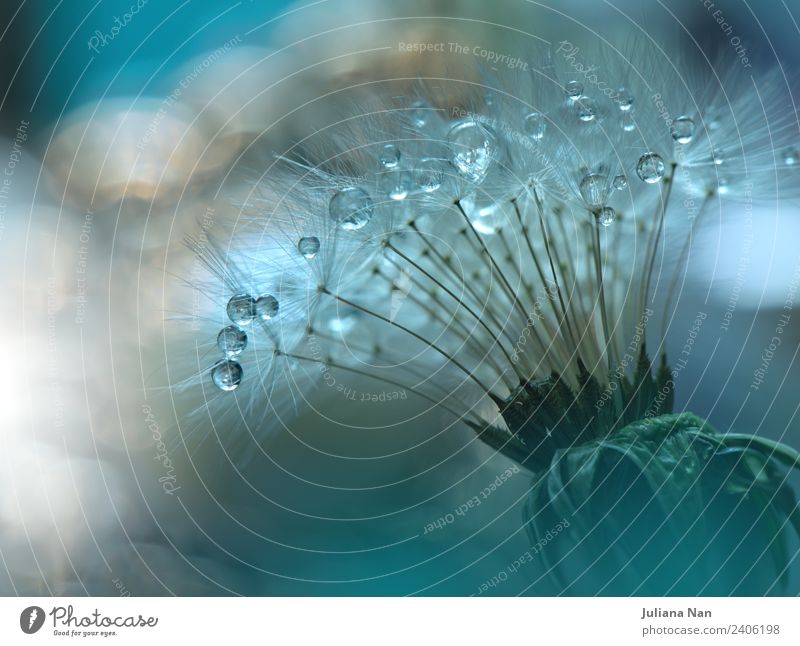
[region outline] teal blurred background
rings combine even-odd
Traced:
[[[119,595],[121,586],[132,594],[462,595],[477,594],[559,594],[560,588],[529,563],[511,576],[507,569],[530,549],[522,527],[522,504],[530,484],[525,473],[516,473],[463,516],[453,513],[480,493],[513,464],[470,441],[469,431],[455,428],[420,446],[444,421],[437,413],[395,430],[361,431],[325,423],[310,415],[270,445],[269,454],[241,472],[209,450],[181,468],[182,499],[164,498],[137,400],[125,402],[125,382],[112,391],[108,383],[140,372],[140,348],[159,361],[160,337],[135,337],[130,328],[142,304],[141,283],[155,295],[166,256],[178,257],[182,237],[210,203],[223,212],[226,198],[216,192],[253,130],[251,115],[191,193],[161,194],[142,179],[138,201],[119,194],[112,180],[98,186],[91,154],[81,154],[66,186],[58,166],[62,152],[82,149],[58,129],[92,105],[104,116],[125,106],[159,104],[174,89],[177,72],[239,36],[243,47],[288,46],[288,56],[265,67],[280,77],[333,54],[327,47],[359,49],[351,33],[396,43],[398,35],[365,24],[336,37],[292,45],[303,33],[373,15],[405,15],[412,29],[439,23],[475,39],[502,42],[508,30],[524,25],[547,35],[582,30],[558,13],[573,12],[602,33],[624,39],[628,28],[615,11],[596,2],[493,3],[442,1],[397,3],[327,1],[281,18],[282,13],[304,6],[287,2],[149,1],[114,35],[115,20],[131,10],[132,0],[90,2],[38,0],[0,7],[0,133],[9,147],[22,121],[30,121],[30,140],[14,186],[17,209],[5,215],[4,252],[22,247],[31,264],[57,256],[58,238],[37,247],[29,228],[62,236],[80,226],[93,197],[97,201],[92,256],[97,294],[89,314],[97,323],[98,386],[88,399],[81,383],[64,395],[81,404],[73,435],[44,436],[43,424],[27,416],[6,421],[34,448],[55,446],[58,460],[79,470],[87,483],[76,483],[61,472],[54,487],[76,488],[77,511],[35,530],[26,542],[10,520],[0,536],[6,567],[0,570],[0,593]],[[796,209],[759,218],[747,280],[750,287],[727,334],[717,332],[737,270],[724,257],[738,255],[744,231],[734,225],[704,241],[723,252],[718,272],[710,271],[715,253],[695,256],[691,271],[698,279],[680,296],[678,319],[690,324],[699,308],[709,315],[690,364],[680,377],[677,406],[706,417],[719,429],[758,433],[800,447],[800,428],[796,417],[800,328],[794,324],[762,391],[748,393],[753,368],[771,335],[786,292],[800,234]],[[723,5],[760,66],[780,61],[790,70],[800,64],[799,2],[753,6],[731,0]],[[666,36],[685,27],[709,57],[729,45],[700,2],[669,2],[669,14],[656,2],[618,2],[651,29]],[[294,83],[277,86],[283,95],[263,108],[267,124],[305,97],[361,76],[380,75],[397,63],[365,57],[348,69],[325,67],[322,74],[300,73]],[[366,425],[405,416],[405,406],[388,404],[383,410],[353,410],[351,422]],[[462,19],[495,21],[500,27],[478,27]],[[685,328],[678,324],[671,343],[683,344]],[[106,350],[115,344],[117,359],[105,366]],[[180,174],[176,190],[193,183]],[[66,535],[56,542],[52,527],[60,527]],[[7,322],[17,321],[16,312],[3,312]],[[212,82],[200,77],[195,91]],[[706,298],[710,286],[722,297]],[[25,464],[10,477],[23,478]],[[92,434],[106,436],[99,448]],[[168,410],[160,422],[169,429]],[[72,255],[63,266],[73,270]]]

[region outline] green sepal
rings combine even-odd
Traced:
[[[800,533],[797,500],[787,483],[786,467],[800,467],[800,458],[791,448],[760,438],[721,434],[691,412],[640,419],[603,438],[555,451],[551,464],[537,473],[523,512],[531,544],[535,544],[556,524],[566,519],[570,527],[537,554],[543,572],[560,592],[571,594],[648,595],[753,595],[797,593],[790,588],[789,569],[794,558],[789,549]]]

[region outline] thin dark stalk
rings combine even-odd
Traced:
[[[459,361],[453,356],[446,351],[413,330],[367,308],[333,293],[323,287],[320,291],[325,294],[344,304],[356,309],[412,336],[441,355],[460,370],[483,391],[488,395],[494,399],[498,399],[489,388]]]
[[[532,192],[537,209],[541,231],[553,279],[555,283],[559,301],[563,314],[563,322],[565,323],[570,340],[580,360],[579,345],[577,342],[575,333],[573,332],[567,312],[566,304],[564,303],[560,285],[558,279],[550,243],[549,234],[544,219],[544,209],[535,187]]]
[[[601,322],[605,339],[605,345],[606,351],[609,355],[609,369],[613,369],[616,364],[615,353],[611,338],[607,315],[602,263],[600,252],[601,247],[600,242],[600,223],[596,219],[594,227],[594,242],[592,246],[595,268],[598,284],[599,304],[601,312]]]
[[[481,249],[488,259],[491,265],[497,273],[503,286],[509,298],[515,306],[521,316],[523,321],[527,320],[528,315],[521,303],[515,291],[510,284],[487,247],[482,237],[475,229],[466,213],[461,205],[460,200],[456,200],[454,204],[464,219],[468,227],[473,233]]]
[[[463,283],[468,293],[472,296],[476,303],[482,304],[487,315],[498,328],[503,336],[513,345],[515,341],[508,330],[508,326],[498,320],[493,308],[486,307],[485,297],[482,298],[475,290],[471,282],[468,281]],[[454,273],[447,260],[441,253],[412,222],[409,226],[419,234],[421,239],[426,246],[433,254],[432,258],[439,262],[447,271]]]
[[[655,262],[655,256],[661,236],[665,217],[674,182],[674,173],[677,165],[673,163],[671,168],[671,172],[668,178],[667,189],[663,198],[660,202],[659,208],[658,223],[654,231],[649,245],[647,259],[649,259],[649,264],[646,275],[646,279],[643,285],[643,291],[641,295],[642,313],[646,306],[647,297],[650,291],[650,286],[652,274]]]
[[[707,206],[711,200],[710,194],[703,202],[697,215],[690,226],[688,235],[683,246],[667,292],[666,300],[662,317],[661,328],[661,335],[662,341],[666,336],[666,329],[668,313],[672,310],[671,306],[678,280],[681,270],[685,265],[693,239],[694,230],[698,222],[705,212]]]
[[[480,316],[458,296],[451,290],[434,277],[433,275],[391,244],[387,242],[387,247],[414,267],[439,287],[459,305],[465,309],[485,330],[510,363],[515,366],[508,352],[499,339]]]

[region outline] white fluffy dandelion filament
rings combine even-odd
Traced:
[[[763,199],[785,192],[782,176],[794,170],[796,131],[783,116],[753,116],[746,85],[732,73],[714,92],[711,78],[664,63],[642,43],[624,55],[605,46],[584,55],[597,63],[616,90],[610,94],[587,89],[568,63],[544,53],[531,55],[529,70],[486,70],[484,86],[445,79],[419,81],[416,96],[383,96],[377,83],[372,106],[327,99],[342,117],[275,159],[221,242],[196,247],[210,272],[206,293],[226,295],[210,305],[206,318],[234,328],[238,346],[218,342],[218,361],[207,368],[221,392],[213,404],[224,410],[230,397],[269,398],[257,426],[269,433],[267,409],[293,401],[319,380],[301,366],[316,363],[405,389],[461,418],[497,449],[545,463],[557,447],[602,436],[646,411],[659,388],[672,380],[664,358],[654,367],[647,354],[644,330],[656,301],[664,308],[661,335],[654,345],[663,356],[667,316],[698,220],[710,205],[743,197],[746,185],[762,186]],[[457,110],[437,108],[448,86],[469,86],[471,99]],[[692,196],[703,196],[700,211],[687,220],[678,206]],[[738,113],[748,114],[749,132],[738,144],[733,138]],[[770,149],[787,150],[780,163],[764,164],[767,137]],[[647,75],[630,67],[633,59],[654,65]],[[771,91],[776,106],[783,100],[778,86]],[[673,264],[662,289],[660,271]]]

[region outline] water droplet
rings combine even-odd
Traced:
[[[410,117],[414,125],[421,128],[425,126],[432,109],[430,105],[425,100],[416,100],[411,105],[410,112],[409,110]]]
[[[491,196],[484,194],[472,193],[461,200],[461,205],[468,217],[473,228],[480,234],[489,235],[496,233],[500,227],[502,213],[497,202]]]
[[[219,363],[213,368],[211,374],[213,383],[221,390],[226,391],[231,391],[236,389],[241,382],[243,373],[242,367],[237,361],[227,360]]]
[[[239,294],[232,297],[229,301],[226,307],[226,312],[230,320],[237,325],[245,325],[250,324],[255,317],[255,300],[248,294]]]
[[[723,154],[719,151],[713,151],[711,155],[711,159],[714,165],[718,166],[724,164],[724,158]]]
[[[318,238],[313,236],[311,237],[304,237],[299,240],[298,245],[298,251],[307,259],[314,259],[320,248],[320,242]]]
[[[633,116],[633,111],[622,114],[622,125],[623,131],[628,132],[633,132],[636,128],[636,122]]]
[[[416,165],[414,169],[414,175],[416,186],[425,193],[432,193],[442,186],[443,176],[442,164],[440,160],[433,158],[422,158]]]
[[[573,101],[579,99],[583,94],[583,86],[580,82],[576,81],[569,81],[565,87],[565,91],[568,97]]]
[[[628,184],[627,179],[625,175],[616,175],[613,180],[613,187],[617,190],[621,191],[626,189]]]
[[[448,141],[452,150],[452,163],[460,173],[473,182],[480,182],[487,173],[496,154],[497,142],[495,135],[486,125],[473,121],[466,121],[457,124],[451,128],[448,134]]]
[[[413,188],[413,180],[410,172],[397,169],[382,173],[379,177],[379,191],[394,200],[403,200]]]
[[[596,173],[592,173],[586,175],[582,180],[579,187],[582,198],[590,208],[599,208],[606,202],[607,190],[607,177]]]
[[[614,209],[610,207],[604,207],[598,211],[596,215],[598,223],[603,226],[607,227],[611,225],[616,219],[616,213]]]
[[[545,134],[546,126],[546,119],[544,115],[538,112],[531,112],[524,118],[524,130],[526,134],[535,140],[541,140]]]
[[[238,355],[244,350],[247,344],[247,336],[245,332],[233,324],[222,329],[217,336],[217,346],[226,356],[231,357]]]
[[[269,320],[277,316],[279,309],[279,302],[273,295],[262,295],[255,302],[255,312],[257,316],[263,320]]]
[[[576,112],[579,120],[583,122],[593,122],[597,116],[598,110],[596,102],[588,97],[582,97],[576,101]]]
[[[785,165],[790,166],[794,166],[800,163],[800,155],[795,147],[790,147],[784,150],[783,157],[783,161]]]
[[[371,218],[373,213],[373,204],[369,195],[362,189],[355,187],[348,187],[336,193],[332,198],[329,205],[330,216],[343,230],[358,230],[365,226]]]
[[[385,144],[381,150],[379,157],[379,162],[382,167],[388,169],[395,168],[399,163],[401,156],[399,148],[393,144]]]
[[[727,178],[719,177],[717,185],[717,193],[720,195],[724,195],[729,193],[729,186]]]
[[[628,112],[632,109],[634,102],[634,98],[630,91],[623,87],[618,89],[616,99],[619,109],[624,112]]]
[[[692,139],[695,129],[695,122],[689,117],[683,116],[674,120],[671,126],[671,131],[672,137],[678,144],[688,144]]]
[[[643,181],[651,184],[659,182],[664,176],[666,168],[662,158],[657,153],[649,152],[640,157],[636,169],[638,177]]]

